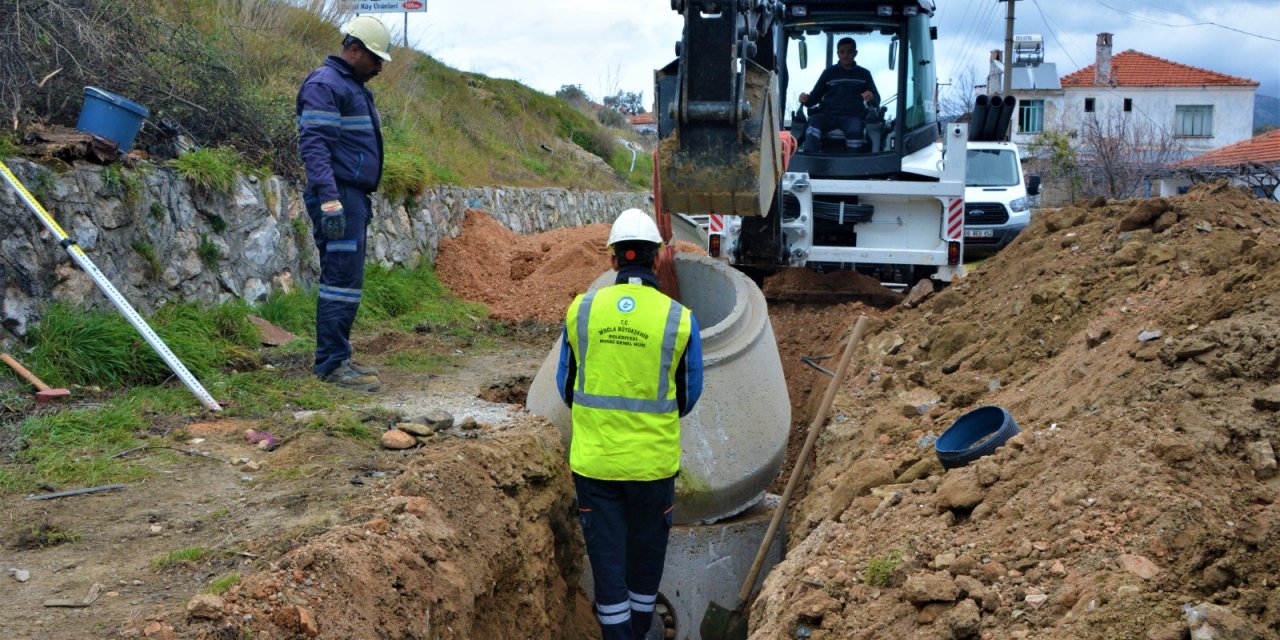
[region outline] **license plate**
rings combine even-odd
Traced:
[[[989,229],[978,229],[966,228],[963,235],[967,238],[993,238],[993,230]]]

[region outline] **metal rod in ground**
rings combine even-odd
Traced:
[[[221,411],[221,407],[193,375],[75,242],[63,230],[52,217],[28,191],[4,162],[0,161],[0,171],[5,179],[15,190],[23,201],[37,216],[76,262],[93,280],[108,298],[139,332],[169,367],[208,410]]]

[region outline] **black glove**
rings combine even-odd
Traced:
[[[346,224],[344,211],[340,202],[336,200],[324,203],[321,207],[320,230],[322,235],[328,240],[339,240],[344,237]]]

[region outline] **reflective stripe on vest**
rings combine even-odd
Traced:
[[[628,411],[644,413],[667,413],[678,410],[677,398],[666,399],[669,389],[670,376],[683,308],[672,299],[664,327],[656,399],[646,399],[590,394],[585,392],[587,347],[589,340],[589,315],[596,291],[586,294],[579,307],[577,317],[577,344],[578,364],[577,387],[574,392],[573,401],[585,407]]]

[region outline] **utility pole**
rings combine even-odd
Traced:
[[[1011,93],[1013,48],[1013,42],[1015,18],[1015,0],[998,0],[1007,3],[1006,25],[1003,66],[1003,89],[1002,93],[1007,96]]]

